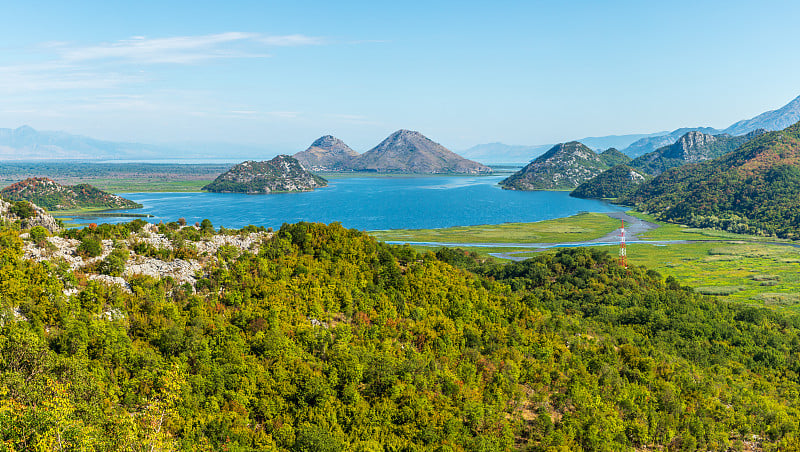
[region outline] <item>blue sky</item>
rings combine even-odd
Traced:
[[[255,145],[274,152],[296,152],[323,134],[333,134],[363,152],[397,129],[414,129],[455,150],[494,141],[516,144],[552,143],[588,136],[649,132],[701,125],[721,127],[781,106],[800,94],[800,60],[797,56],[796,18],[800,16],[800,2],[686,1],[661,2],[593,1],[458,2],[168,1],[72,1],[6,2],[0,32],[0,128],[26,124],[41,130],[59,130],[105,139],[151,143],[225,142]]]

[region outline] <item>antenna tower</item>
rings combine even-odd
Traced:
[[[627,259],[626,246],[625,233],[624,220],[621,220],[621,225],[619,239],[620,237],[619,254],[619,265],[627,269]]]

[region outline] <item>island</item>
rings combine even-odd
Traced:
[[[327,185],[327,180],[319,176],[310,173],[293,157],[286,155],[279,155],[268,161],[246,161],[235,166],[219,176],[211,183],[203,187],[202,190],[218,193],[237,193],[260,194],[298,192],[307,192]]]
[[[0,190],[0,196],[9,201],[25,201],[33,203],[48,211],[85,210],[101,210],[118,209],[141,208],[142,205],[130,200],[114,194],[106,192],[88,184],[62,185],[46,177],[31,177]]]

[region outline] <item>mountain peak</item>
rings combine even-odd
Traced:
[[[800,120],[800,95],[779,109],[765,112],[750,119],[737,122],[726,129],[725,132],[734,135],[742,135],[759,128],[762,128],[771,131],[781,130],[794,124]]]
[[[580,142],[574,141],[556,145],[519,171],[499,183],[504,189],[525,190],[550,190],[573,189],[582,183],[596,176],[606,169],[608,169],[608,165],[592,150]]]
[[[490,168],[478,163],[464,158],[454,153],[442,145],[431,140],[419,132],[405,129],[401,129],[393,133],[374,148],[360,156],[357,160],[354,169],[364,171],[415,173],[450,173],[487,174],[493,172]]]
[[[341,140],[331,135],[325,135],[315,140],[311,145],[311,147],[319,147],[325,149],[330,149],[336,147],[348,146]]]
[[[19,127],[15,129],[14,128],[14,133],[19,134],[31,134],[36,133],[36,130],[31,127],[27,125],[23,125]]]
[[[388,136],[387,140],[413,139],[418,140],[420,139],[425,140],[432,141],[421,133],[417,131],[414,131],[406,129],[401,129]]]
[[[325,135],[316,140],[304,151],[298,152],[293,156],[306,168],[313,171],[340,171],[346,168],[359,154],[341,140],[331,135]]]
[[[715,136],[698,131],[690,131],[679,138],[676,144],[679,147],[684,151],[697,148],[701,146],[705,146],[717,140]]]

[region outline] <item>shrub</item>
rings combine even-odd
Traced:
[[[211,221],[208,219],[203,219],[200,224],[200,230],[205,233],[212,233],[214,232],[214,228]]]
[[[122,276],[125,269],[125,265],[129,255],[127,249],[115,249],[101,262],[98,268],[99,273],[111,276]]]
[[[85,257],[96,257],[102,254],[102,245],[101,241],[95,238],[86,236],[82,239],[80,244],[77,249],[78,254]]]
[[[32,204],[26,201],[17,201],[9,208],[9,212],[17,216],[22,219],[27,219],[33,217],[35,214],[35,210],[32,205]]]
[[[30,237],[32,241],[38,244],[43,242],[49,235],[49,231],[45,228],[41,226],[36,226],[31,228],[29,232]]]

